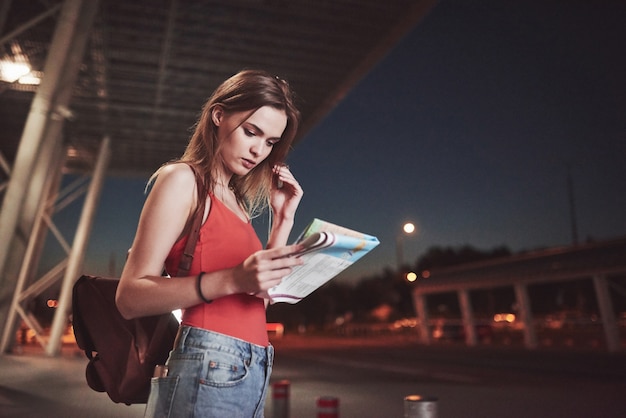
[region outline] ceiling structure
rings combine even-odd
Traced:
[[[108,173],[126,175],[147,175],[164,163],[182,154],[202,105],[220,82],[243,68],[261,68],[288,80],[297,94],[303,117],[300,138],[325,116],[346,94],[435,4],[435,0],[133,0],[102,0],[70,104],[71,117],[65,123],[64,140],[68,147],[67,168],[84,169],[90,167],[104,135],[110,136],[112,156]],[[0,59],[27,62],[32,70],[30,76],[41,78],[62,0],[30,0],[26,1],[5,1],[0,8]],[[37,86],[4,79],[0,83],[0,155],[11,164],[16,154],[24,125]]]

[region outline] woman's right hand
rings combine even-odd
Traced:
[[[304,264],[300,256],[292,256],[304,248],[299,244],[259,251],[251,255],[233,270],[233,274],[235,285],[239,292],[257,295],[265,293],[271,288],[279,284],[284,277],[291,273],[293,267]]]

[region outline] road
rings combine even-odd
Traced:
[[[513,348],[483,346],[471,349],[450,343],[424,347],[408,336],[356,338],[299,337],[287,334],[282,338],[272,340],[277,352],[272,383],[285,379],[290,382],[290,418],[316,418],[316,399],[321,396],[333,396],[339,398],[341,418],[401,418],[403,414],[403,398],[411,393],[438,397],[439,418],[507,418],[576,417],[609,418],[626,416],[626,351],[612,355],[599,351],[529,351]],[[64,344],[62,356],[54,358],[46,357],[40,347],[33,346],[20,355],[0,356],[0,417],[15,418],[42,416],[53,418],[81,417],[100,418],[131,418],[143,416],[144,405],[115,405],[105,394],[92,391],[85,382],[84,373],[87,360],[74,346]],[[265,417],[273,418],[273,393],[269,392]]]
[[[276,354],[273,382],[283,379],[290,380],[291,395],[290,399],[291,417],[315,417],[315,401],[318,396],[334,396],[340,399],[340,417],[403,417],[403,397],[413,394],[437,396],[438,418],[505,417],[510,418],[547,417],[553,418],[568,417],[626,417],[626,352],[614,355],[601,352],[581,351],[540,351],[530,352],[523,349],[496,347],[480,347],[469,349],[459,345],[445,344],[428,347],[421,346],[409,339],[388,338],[379,340],[306,339],[286,337],[274,342]],[[270,398],[268,416],[272,415]]]

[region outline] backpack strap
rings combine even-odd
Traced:
[[[198,194],[198,204],[195,211],[192,224],[187,242],[182,254],[181,259],[179,263],[178,276],[183,276],[188,274],[190,270],[197,241],[203,218],[206,205],[206,194],[204,184],[202,178],[195,168],[190,163],[189,166],[194,173],[196,179],[196,183]]]
[[[206,193],[203,180],[195,168],[189,164],[196,178],[196,182],[198,193],[198,204],[193,216],[192,226],[188,238],[187,242],[180,260],[177,276],[184,276],[188,274],[190,269],[199,235],[199,231],[201,227],[206,205]],[[162,343],[163,336],[168,332],[168,325],[171,313],[161,315],[155,328],[154,335],[150,342],[151,347],[148,348],[147,353],[155,352],[155,347]],[[142,329],[139,321],[135,321],[138,332],[138,339],[147,340],[146,332]]]

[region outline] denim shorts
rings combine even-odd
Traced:
[[[145,413],[146,417],[218,417],[263,418],[264,412],[265,400],[273,362],[274,350],[272,346],[263,347],[222,334],[193,327],[183,326],[179,329],[174,348],[166,363],[168,370],[166,376],[153,378],[151,382],[151,390]]]

